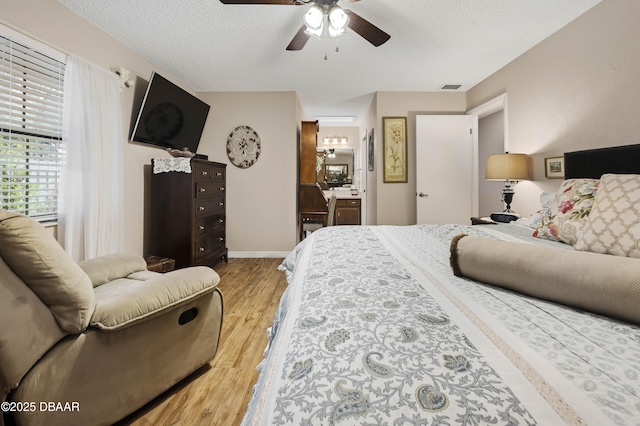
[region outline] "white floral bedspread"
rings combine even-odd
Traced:
[[[242,424],[279,425],[494,425],[619,424],[640,425],[640,328],[454,277],[449,268],[449,245],[452,237],[462,232],[493,238],[498,234],[485,234],[481,228],[456,225],[421,225],[401,227],[331,227],[315,232],[283,262],[290,282],[271,330],[271,339],[256,390]]]

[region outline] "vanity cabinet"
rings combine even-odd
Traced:
[[[145,230],[147,237],[146,252],[150,255],[174,258],[176,268],[200,265],[213,267],[222,261],[228,259],[228,250],[226,244],[226,164],[206,161],[199,159],[191,159],[191,173],[172,171],[150,175],[148,209]]]
[[[335,225],[361,225],[361,199],[336,199],[335,213],[334,221]]]

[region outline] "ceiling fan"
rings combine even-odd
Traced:
[[[380,46],[390,39],[390,35],[380,29],[351,10],[340,8],[337,4],[339,0],[220,0],[222,4],[263,5],[313,5],[305,16],[305,22],[295,35],[285,50],[295,51],[301,50],[312,35],[320,36],[322,32],[328,33],[332,29],[337,28],[338,33],[331,33],[331,38],[344,33],[344,27],[347,26],[376,47]],[[337,19],[332,20],[332,12],[336,12]],[[323,26],[325,20],[328,24],[326,31]],[[350,0],[353,2],[361,0]]]

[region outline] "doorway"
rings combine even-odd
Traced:
[[[508,151],[508,129],[507,92],[467,112],[468,115],[478,115],[478,215],[483,217],[495,212],[501,212],[504,208],[504,204],[501,199],[501,193],[505,182],[495,181],[487,181],[485,177],[487,160],[488,156],[494,154],[502,154]]]
[[[440,224],[447,223],[469,224],[471,216],[477,216],[477,117],[472,115],[417,115],[416,120],[416,187],[417,191],[416,212],[417,224]]]

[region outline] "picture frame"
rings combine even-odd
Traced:
[[[368,171],[374,171],[375,163],[375,154],[374,133],[374,129],[372,128],[368,136]]]
[[[564,156],[558,157],[551,157],[545,158],[545,177],[549,179],[564,179],[565,170],[564,165]]]
[[[407,121],[406,117],[383,117],[383,183],[407,183],[408,179],[407,168]]]

